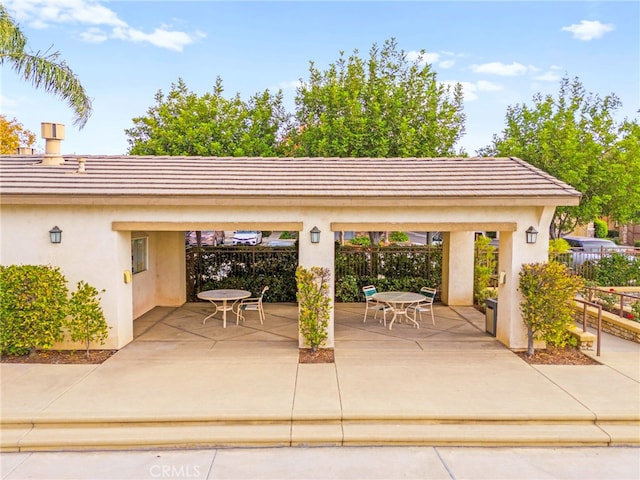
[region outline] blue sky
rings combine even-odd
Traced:
[[[640,100],[640,1],[533,1],[451,1],[368,2],[315,1],[180,1],[0,0],[28,38],[31,51],[58,50],[77,75],[93,99],[94,113],[82,131],[73,126],[73,115],[65,102],[20,80],[6,64],[2,67],[0,81],[0,113],[17,120],[38,135],[37,148],[44,149],[44,141],[40,138],[40,122],[65,123],[67,135],[62,147],[64,154],[127,154],[128,144],[124,130],[133,126],[132,118],[145,115],[159,89],[166,93],[180,77],[198,95],[212,90],[216,77],[221,77],[228,98],[238,93],[245,99],[258,92],[283,90],[288,110],[294,112],[295,86],[307,79],[310,60],[322,69],[339,59],[340,51],[350,54],[357,48],[361,57],[368,58],[371,46],[395,37],[399,48],[411,55],[423,48],[440,82],[462,82],[465,93],[466,134],[458,145],[470,154],[490,143],[492,135],[502,132],[507,107],[520,103],[532,104],[533,93],[557,94],[561,77],[579,77],[587,91],[603,96],[614,92],[624,104],[617,118],[639,118]]]

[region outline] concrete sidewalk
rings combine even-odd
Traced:
[[[474,309],[436,306],[436,326],[424,322],[420,330],[401,323],[390,331],[375,321],[362,322],[363,304],[337,304],[335,364],[298,364],[296,304],[267,304],[265,326],[251,317],[240,327],[231,322],[225,330],[215,321],[200,323],[209,306],[198,302],[178,308],[157,308],[135,322],[136,340],[101,365],[58,365],[2,364],[2,451],[260,446],[362,446],[387,445],[470,446],[604,446],[640,444],[640,347],[628,342],[615,348],[604,339],[600,366],[531,366],[484,332],[484,317]]]
[[[249,480],[311,480],[318,479],[387,480],[404,479],[427,480],[434,479],[501,480],[637,480],[640,476],[640,449],[635,447],[598,448],[564,447],[558,448],[466,447],[289,447],[279,448],[128,451],[124,452],[64,452],[8,453],[0,454],[2,480],[136,480],[166,478]]]

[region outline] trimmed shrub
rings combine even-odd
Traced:
[[[354,238],[349,242],[353,245],[360,246],[369,246],[371,245],[371,241],[369,237],[367,236],[359,236]]]
[[[602,220],[598,219],[594,219],[594,232],[595,238],[607,238],[608,236],[608,226],[606,222]]]
[[[392,232],[389,237],[390,242],[405,242],[409,241],[409,237],[407,233],[405,232]]]
[[[335,298],[336,302],[358,302],[360,299],[360,290],[358,286],[358,279],[352,275],[346,275],[343,277],[336,280],[335,291]]]
[[[613,286],[636,285],[640,285],[640,257],[632,259],[621,253],[613,253],[603,256],[595,265],[594,279],[599,286]]]
[[[67,312],[67,301],[68,291],[65,278],[58,267],[35,265],[13,265],[9,266],[0,266],[0,352],[15,355],[23,355],[37,349],[49,349],[54,343],[63,340],[62,328]]]
[[[569,243],[565,239],[561,238],[556,238],[558,239],[553,239],[549,240],[549,254],[562,253],[568,252],[571,248]]]

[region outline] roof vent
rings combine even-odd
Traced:
[[[82,157],[80,157],[77,159],[78,163],[78,168],[77,173],[86,173],[86,169],[85,166],[86,162],[86,158]]]
[[[20,155],[34,155],[35,153],[35,148],[27,147],[18,147],[17,150],[17,154]]]
[[[65,138],[65,127],[63,124],[47,123],[43,122],[41,125],[41,135],[45,140],[45,153],[42,164],[45,165],[61,165],[65,163],[64,159],[61,155],[60,142]]]

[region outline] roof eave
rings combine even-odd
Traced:
[[[217,196],[209,195],[205,196],[179,195],[70,195],[58,194],[54,195],[32,194],[0,194],[0,205],[92,205],[137,206],[141,205],[174,206],[310,206],[318,207],[361,206],[467,206],[471,207],[486,206],[575,206],[579,204],[581,195],[577,193],[567,193],[565,194],[542,195],[462,196],[392,196],[388,197],[347,195],[343,196],[324,196],[316,195],[302,196],[284,195],[280,196],[268,195]]]

